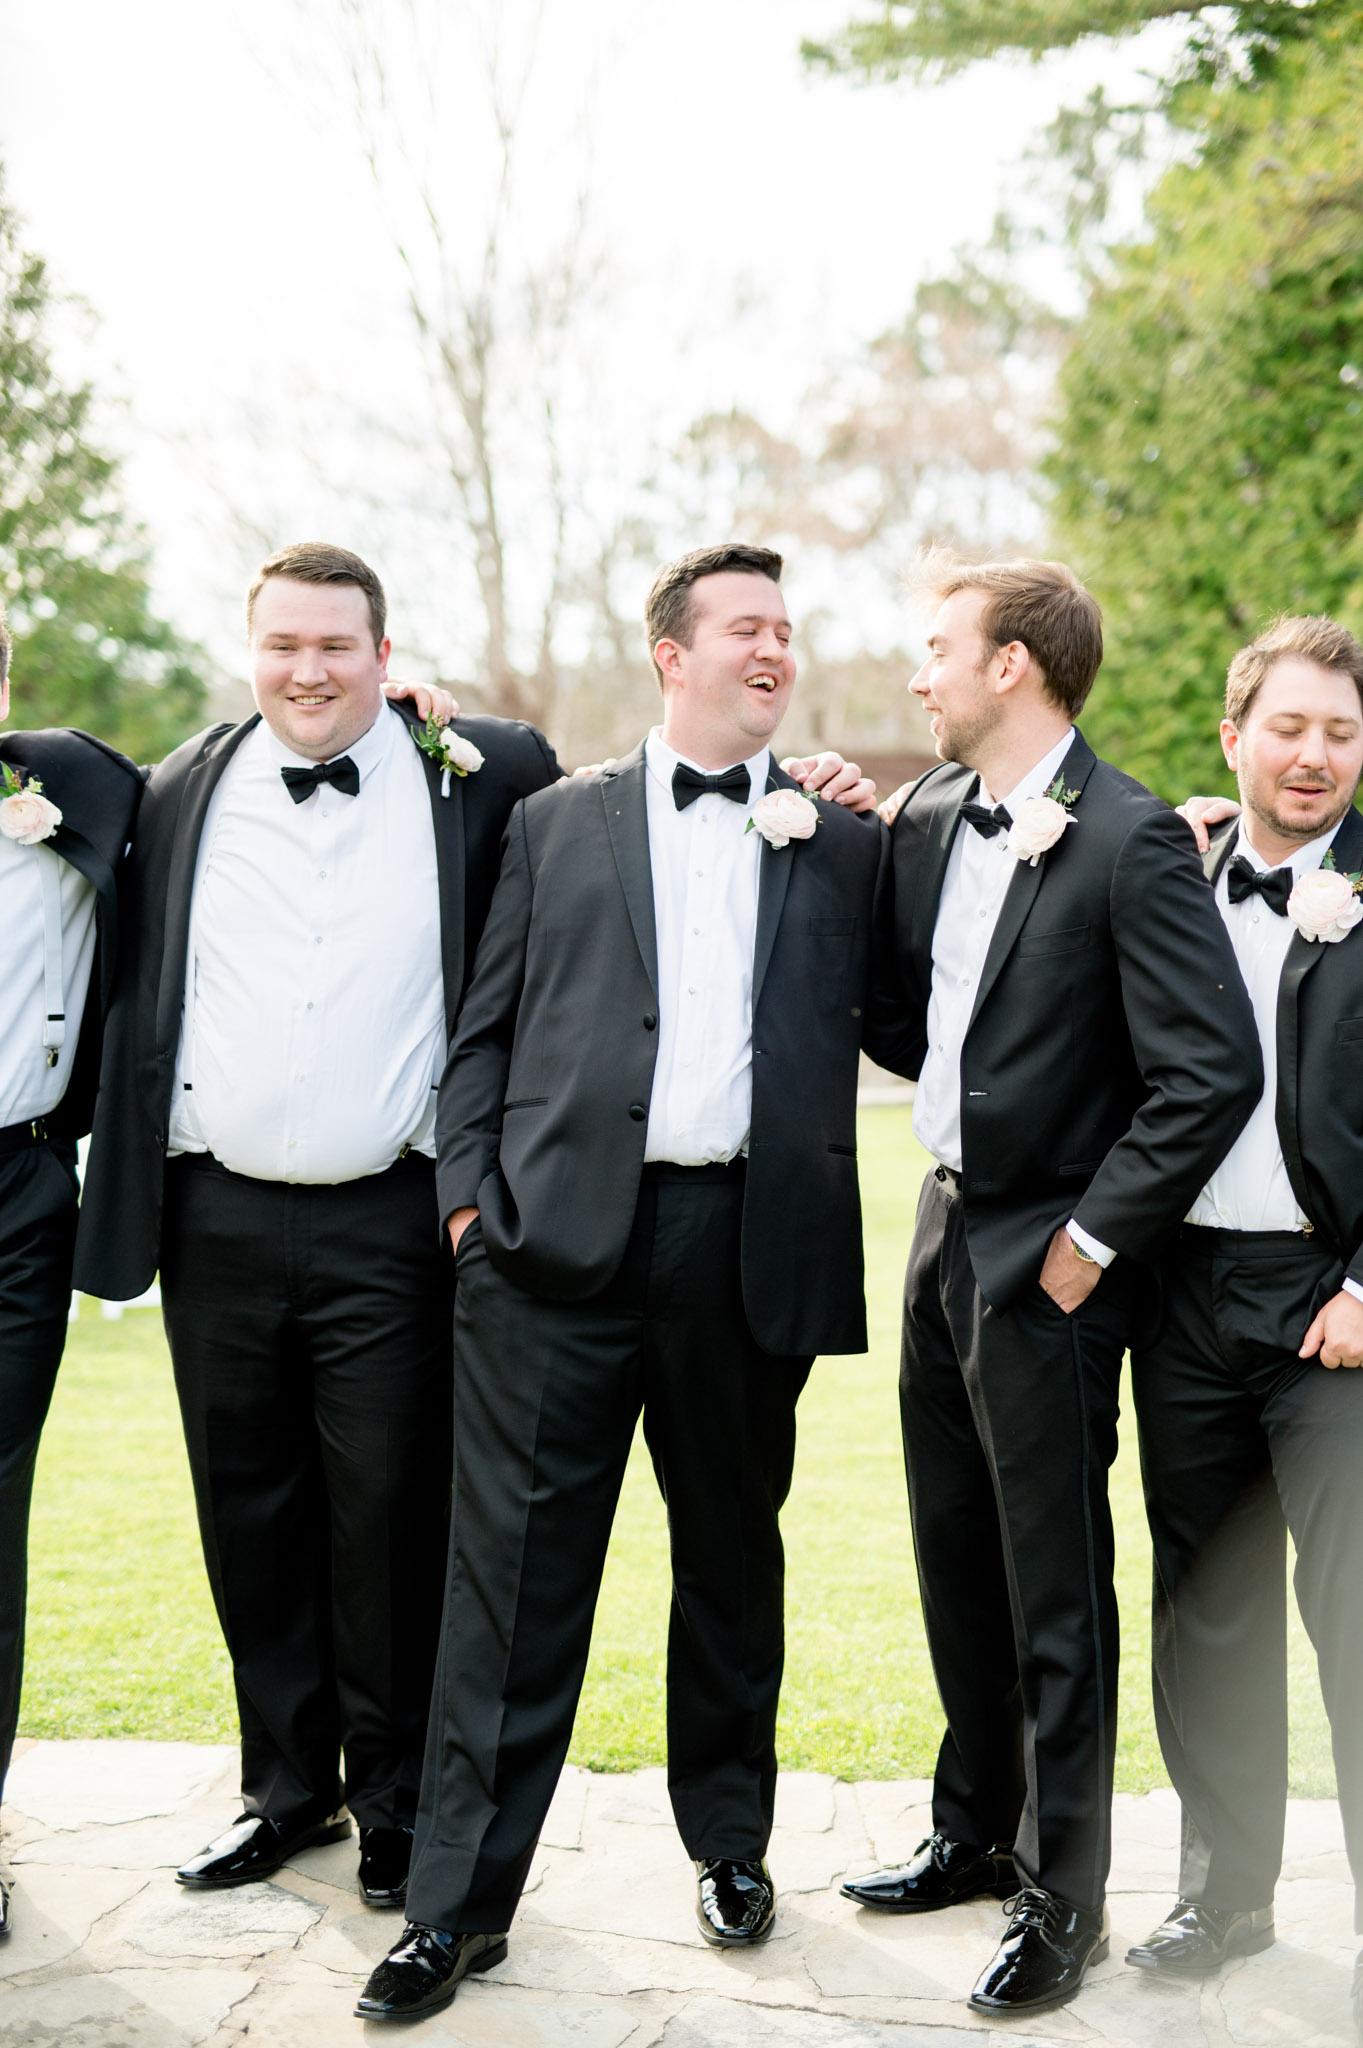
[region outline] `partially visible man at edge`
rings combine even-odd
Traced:
[[[186,1888],[211,1890],[267,1875],[304,1845],[348,1835],[343,1796],[361,1829],[360,1892],[375,1907],[402,1903],[440,1607],[449,1477],[451,1264],[433,1193],[435,1087],[495,880],[502,832],[513,803],[561,774],[549,744],[533,727],[489,717],[461,718],[434,737],[410,706],[384,703],[389,644],[383,588],[370,566],[343,548],[304,542],[265,561],[246,601],[256,714],[185,742],[150,774],[126,879],[124,941],[106,1042],[76,1253],[76,1284],[106,1298],[135,1297],[158,1271],[210,1582],[232,1660],[242,1735],[242,1819],[177,1872]]]
[[[905,1453],[924,1618],[947,1723],[934,1781],[933,1832],[907,1866],[846,1883],[844,1894],[871,1910],[916,1914],[979,1896],[1011,1898],[1011,1923],[969,2002],[986,2015],[1042,2011],[1070,1999],[1109,1945],[1104,1915],[1116,1722],[1117,1623],[1107,1473],[1115,1452],[1119,1377],[1150,1260],[1249,1116],[1263,1081],[1253,1020],[1216,907],[1178,819],[1145,788],[1096,758],[1074,725],[1102,661],[1099,607],[1064,564],[1029,561],[975,565],[935,555],[924,564],[923,586],[937,601],[927,660],[911,687],[925,701],[942,761],[904,795],[892,828],[896,966],[906,1021],[897,1041],[867,1042],[874,1059],[918,1081],[914,1131],[937,1163],[924,1185],[906,1279],[901,1396]]]
[[[1184,1809],[1178,1899],[1165,1921],[1127,1954],[1133,1966],[1168,1975],[1199,1975],[1272,1944],[1287,1798],[1286,1532],[1295,1539],[1297,1596],[1318,1660],[1355,1890],[1363,1876],[1363,1170],[1363,911],[1358,900],[1363,824],[1354,802],[1363,765],[1363,645],[1326,617],[1280,617],[1232,660],[1220,736],[1242,805],[1193,799],[1185,809],[1204,843],[1204,863],[1256,1012],[1266,1080],[1252,1120],[1209,1178],[1160,1264],[1164,1315],[1157,1339],[1132,1348],[1132,1374],[1155,1559],[1153,1653],[1156,1720],[1164,1759]],[[1354,1969],[1355,2023],[1363,2039],[1363,1957]]]
[[[101,741],[79,730],[0,731],[0,915],[5,961],[0,980],[0,1794],[16,1734],[23,1672],[29,1513],[36,1456],[66,1338],[77,1208],[76,1142],[90,1129],[104,1021],[119,940],[116,873],[132,834],[143,772]],[[0,610],[0,720],[8,717],[11,638]],[[10,1929],[10,1889],[0,1880],[0,1936]]]

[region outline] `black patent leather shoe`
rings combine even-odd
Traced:
[[[773,1883],[764,1862],[717,1858],[697,1860],[698,1887],[696,1917],[703,1938],[714,1947],[752,1946],[768,1938],[775,1920],[776,1896]]]
[[[1180,1899],[1166,1920],[1141,1943],[1128,1950],[1125,1961],[1132,1966],[1152,1971],[1198,1975],[1210,1972],[1231,1957],[1257,1954],[1275,1943],[1274,1907],[1247,1910],[1224,1909]]]
[[[267,1877],[304,1848],[346,1839],[352,1830],[349,1816],[338,1813],[320,1821],[312,1820],[302,1824],[287,1819],[277,1822],[264,1817],[246,1815],[176,1872],[176,1881],[187,1888],[208,1890],[233,1887]]]
[[[981,1895],[1003,1900],[1018,1892],[1018,1879],[1011,1851],[1000,1847],[987,1850],[953,1842],[936,1831],[924,1841],[908,1864],[843,1883],[840,1894],[864,1907],[883,1912],[906,1914],[938,1910]]]
[[[9,1934],[12,1922],[10,1892],[8,1886],[0,1880],[0,1938]]]
[[[507,1934],[453,1933],[408,1923],[401,1940],[372,1973],[355,2007],[356,2016],[365,2020],[404,2020],[435,2012],[451,2002],[462,1979],[491,1969],[507,1957]]]
[[[1010,1926],[1000,1948],[976,1984],[968,2002],[972,2009],[989,2015],[1042,2011],[1067,2003],[1080,1989],[1088,1966],[1105,1960],[1110,1949],[1103,1908],[1080,1909],[1042,1890],[1028,1887],[1009,1902]]]
[[[361,1827],[359,1831],[360,1847],[358,1882],[361,1895],[367,1904],[378,1909],[397,1908],[405,1903],[414,1833],[411,1827]]]

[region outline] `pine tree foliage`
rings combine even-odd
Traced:
[[[54,369],[51,349],[52,289],[44,262],[22,245],[18,221],[0,195],[0,589],[14,641],[12,716],[25,727],[81,726],[143,761],[157,759],[202,722],[204,688],[196,656],[151,609],[144,552],[123,508],[116,463],[90,440],[93,394],[88,386],[68,387]]]

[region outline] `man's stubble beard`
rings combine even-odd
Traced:
[[[1272,804],[1263,800],[1254,785],[1242,784],[1241,795],[1244,806],[1260,823],[1280,838],[1305,845],[1333,830],[1352,805],[1355,792],[1351,791],[1340,799],[1324,821],[1296,823],[1282,817]]]
[[[951,719],[942,711],[942,729],[934,744],[940,759],[975,768],[981,745],[996,731],[1002,720],[1002,707],[994,700],[986,699],[982,704]]]

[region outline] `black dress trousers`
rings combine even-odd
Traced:
[[[1118,1625],[1106,1476],[1117,1449],[1118,1389],[1134,1284],[1131,1269],[1114,1263],[1075,1315],[1066,1316],[1037,1285],[1007,1314],[999,1315],[981,1298],[968,1257],[963,1200],[932,1174],[924,1185],[906,1279],[900,1404],[923,1615],[947,1725],[934,1776],[933,1825],[950,1839],[983,1847],[1011,1843],[1023,1879],[1083,1908],[1101,1904],[1110,1857],[1110,1810],[1115,1748]]]
[[[163,1302],[208,1574],[232,1662],[241,1728],[245,1811],[273,1818],[332,1812],[344,1798],[361,1826],[409,1825],[413,1822],[438,1629],[450,1490],[450,1324],[453,1262],[437,1221],[433,1162],[415,1153],[381,1173],[337,1185],[287,1185],[234,1174],[209,1157],[181,1158],[168,1164],[161,1272]]]
[[[1295,1584],[1301,1613],[1316,1651],[1331,1735],[1346,1841],[1356,1886],[1363,1875],[1363,1370],[1325,1367],[1295,1355],[1316,1312],[1339,1288],[1343,1270],[1334,1255],[1297,1233],[1246,1233],[1185,1227],[1163,1266],[1166,1313],[1158,1341],[1133,1351],[1132,1370],[1154,1556],[1154,1695],[1160,1747],[1183,1808],[1180,1892],[1192,1900],[1241,1911],[1271,1904],[1281,1863],[1287,1787],[1286,1527],[1297,1545]]]
[[[741,1301],[742,1163],[731,1168],[647,1167],[622,1268],[604,1290],[581,1303],[548,1302],[513,1286],[491,1266],[476,1221],[460,1241],[455,1329],[456,1495],[444,1624],[407,1906],[409,1920],[456,1931],[501,1931],[510,1925],[570,1741],[615,1506],[639,1412],[668,1514],[674,1583],[668,1653],[668,1789],[687,1854],[758,1859],[769,1842],[777,1767],[775,1729],[783,1660],[783,1550],[778,1517],[791,1481],[797,1401],[812,1360],[765,1354],[751,1337]]]
[[[23,1668],[27,1575],[27,1533],[36,1456],[65,1342],[77,1211],[75,1146],[54,1140],[0,1156],[0,1793],[9,1763],[18,1721]]]

